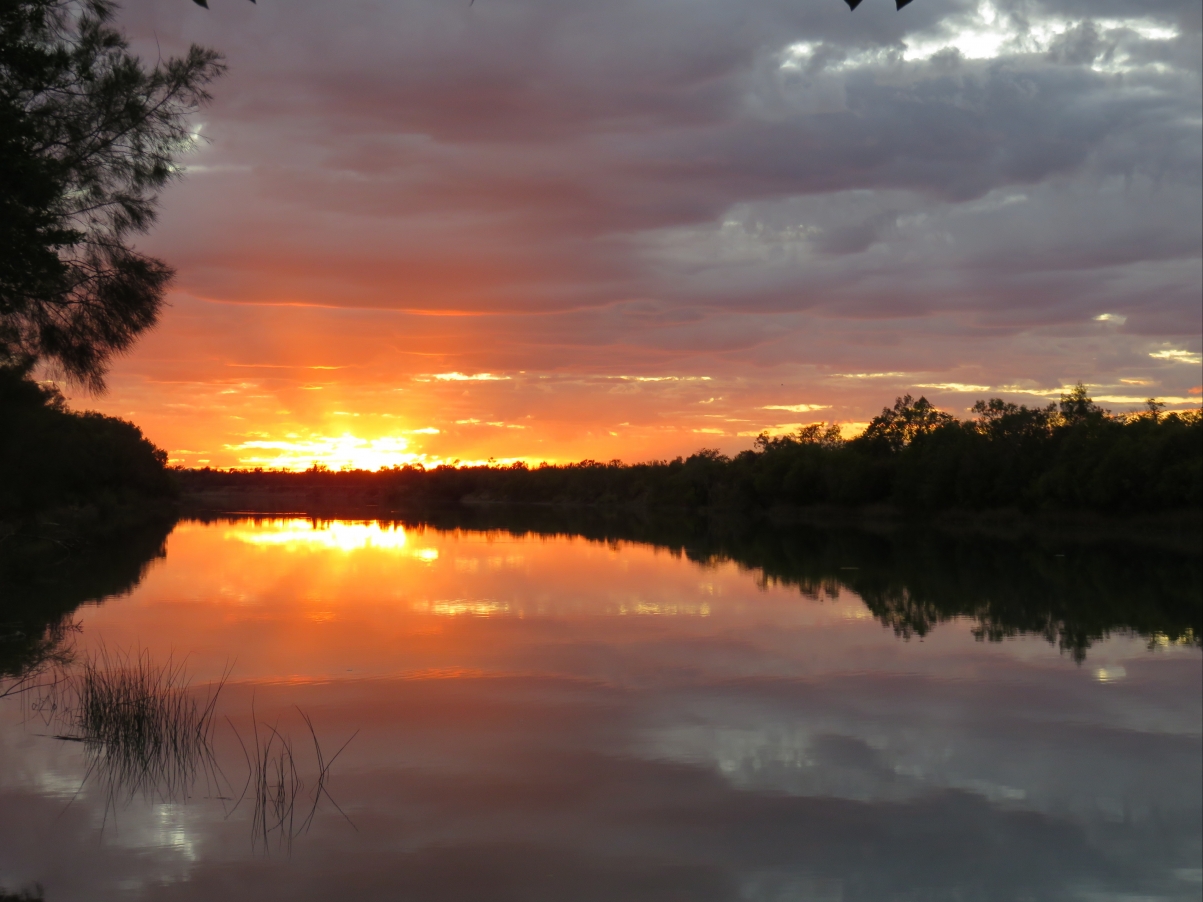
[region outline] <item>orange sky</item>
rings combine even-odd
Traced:
[[[838,373],[830,366],[739,367],[720,355],[692,354],[678,364],[616,367],[562,364],[529,372],[497,358],[520,356],[510,347],[498,352],[488,332],[490,317],[437,317],[339,311],[308,307],[219,304],[181,297],[167,313],[162,326],[114,368],[108,393],[100,398],[75,396],[72,403],[133,420],[155,442],[168,449],[173,462],[189,466],[305,468],[316,462],[373,469],[407,463],[550,461],[669,458],[709,446],[732,452],[750,447],[759,431],[782,432],[816,420],[838,420],[851,434],[899,393],[925,394],[962,416],[975,399],[998,393],[1027,404],[1047,404],[1073,376],[1019,387],[993,384],[977,368],[922,372]],[[1093,389],[1096,398],[1116,409],[1130,409],[1163,387],[1149,365]],[[1167,397],[1176,406],[1198,406],[1198,391],[1187,388]],[[223,354],[220,347],[232,337],[251,346],[237,354]],[[605,357],[606,349],[582,348],[582,359]],[[1189,366],[1163,365],[1171,377]],[[455,353],[443,349],[459,344],[473,350]],[[530,354],[536,360],[548,351],[537,347]]]
[[[1011,16],[1009,3],[865,5],[852,18],[841,2],[555,5],[533,0],[456,6],[413,0],[391,4],[226,5],[221,8],[132,0],[119,15],[142,54],[178,52],[192,40],[221,49],[231,68],[195,125],[202,136],[184,179],[163,194],[161,221],[140,246],[179,270],[161,325],[113,368],[107,395],[72,402],[133,420],[179,464],[223,466],[378,466],[410,462],[665,458],[711,446],[730,452],[749,447],[755,434],[823,419],[862,424],[901,393],[922,394],[956,414],[990,394],[1042,405],[1079,379],[1109,408],[1131,410],[1152,394],[1180,407],[1199,403],[1203,290],[1198,16],[1122,3],[1107,20],[1051,0]],[[1108,49],[1064,48],[1087,25]]]

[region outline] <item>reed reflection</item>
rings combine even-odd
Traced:
[[[82,744],[88,762],[80,788],[94,780],[103,787],[106,815],[139,795],[162,802],[186,801],[192,794],[198,779],[205,780],[207,794],[220,794],[229,788],[213,752],[214,714],[224,680],[209,686],[203,697],[191,690],[184,665],[170,659],[156,663],[147,652],[112,651],[102,648],[56,670],[52,678],[37,686],[28,710],[54,731],[54,739]]]

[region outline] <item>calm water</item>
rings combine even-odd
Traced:
[[[47,573],[21,590],[20,604],[55,603],[79,628],[63,636],[77,663],[100,650],[145,652],[153,661],[185,661],[195,690],[227,673],[212,731],[212,763],[190,786],[123,787],[82,743],[57,739],[40,690],[0,700],[0,884],[12,890],[41,883],[46,899],[533,900],[1198,900],[1203,892],[1198,559],[1144,560],[1112,550],[930,553],[865,538],[781,537],[685,554],[649,544],[573,536],[293,519],[180,522],[164,545],[87,563],[88,572]],[[293,742],[295,819],[264,834],[264,807],[247,788],[255,723]],[[326,759],[345,743],[313,810],[318,766],[302,713],[310,718]]]

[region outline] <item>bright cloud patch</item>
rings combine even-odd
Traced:
[[[990,386],[969,384],[953,382],[944,382],[942,383],[920,383],[916,384],[916,388],[924,388],[955,392],[986,392],[990,390]]]
[[[1203,363],[1203,354],[1184,350],[1174,349],[1169,349],[1149,353],[1151,358],[1196,365]]]
[[[767,405],[761,408],[765,410],[778,410],[801,413],[830,409],[831,405],[808,404],[798,404],[796,405]]]
[[[616,377],[621,380],[644,383],[679,382],[710,381],[711,376],[632,376],[624,375]]]
[[[485,372],[484,373],[466,374],[458,372],[450,372],[446,373],[432,374],[429,378],[439,381],[453,382],[468,381],[488,382],[509,380],[512,377],[504,375],[497,375]]]

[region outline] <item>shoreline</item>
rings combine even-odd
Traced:
[[[917,528],[938,533],[960,533],[1011,541],[1033,538],[1086,543],[1111,542],[1169,547],[1203,557],[1203,510],[1182,510],[1121,515],[1082,511],[1025,511],[1018,509],[907,511],[888,505],[845,506],[827,505],[798,506],[780,505],[763,511],[742,508],[649,506],[644,504],[559,501],[515,502],[470,497],[451,502],[401,501],[376,491],[340,489],[275,490],[225,488],[182,493],[178,506],[181,519],[203,519],[226,517],[300,517],[314,519],[421,519],[430,514],[494,515],[502,521],[508,512],[524,517],[546,515],[553,519],[566,516],[600,520],[655,520],[667,517],[772,528],[806,527],[888,533]]]

